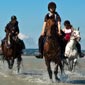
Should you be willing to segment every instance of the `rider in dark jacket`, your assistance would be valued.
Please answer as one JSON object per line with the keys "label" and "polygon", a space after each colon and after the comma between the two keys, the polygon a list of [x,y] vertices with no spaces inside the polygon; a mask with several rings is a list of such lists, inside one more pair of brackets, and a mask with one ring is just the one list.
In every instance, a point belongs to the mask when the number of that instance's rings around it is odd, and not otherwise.
{"label": "rider in dark jacket", "polygon": [[[21,49],[19,49],[22,53],[22,49],[26,49],[25,48],[24,42],[20,39],[19,38],[18,36],[19,32],[19,28],[17,18],[16,16],[12,16],[11,19],[11,21],[7,24],[5,28],[6,36],[6,37],[2,40],[2,42],[3,44],[6,39],[7,36],[7,38],[10,43],[11,39],[12,38],[16,43],[18,47],[20,44]],[[8,48],[12,46],[10,45],[9,45],[8,41],[7,43],[8,45],[7,46]],[[23,43],[22,44],[22,42],[23,42]]]}
{"label": "rider in dark jacket", "polygon": [[6,25],[5,29],[6,35],[11,35],[11,37],[13,37],[18,36],[19,32],[18,22],[16,16],[12,16],[11,19],[11,21]]}
{"label": "rider in dark jacket", "polygon": [[52,2],[51,1],[48,5],[48,9],[49,13],[48,12],[45,16],[43,25],[41,34],[39,38],[39,42],[38,40],[39,44],[39,55],[35,56],[38,58],[43,58],[43,48],[45,37],[45,30],[46,24],[49,19],[52,19],[56,21],[56,26],[57,32],[60,36],[61,34],[61,30],[60,32],[61,28],[60,30],[61,24],[61,20],[60,16],[56,11],[56,3]]}

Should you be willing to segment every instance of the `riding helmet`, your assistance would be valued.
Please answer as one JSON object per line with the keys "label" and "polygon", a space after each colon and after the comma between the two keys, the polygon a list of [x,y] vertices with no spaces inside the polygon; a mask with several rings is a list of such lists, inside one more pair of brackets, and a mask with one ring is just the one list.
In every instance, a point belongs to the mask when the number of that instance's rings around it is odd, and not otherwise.
{"label": "riding helmet", "polygon": [[67,25],[71,25],[69,20],[65,20],[67,21],[64,21],[64,25],[67,26]]}
{"label": "riding helmet", "polygon": [[48,11],[50,11],[50,8],[55,9],[56,9],[56,4],[54,2],[50,2],[48,5]]}
{"label": "riding helmet", "polygon": [[14,14],[12,17],[11,15],[11,20],[16,20],[17,18]]}

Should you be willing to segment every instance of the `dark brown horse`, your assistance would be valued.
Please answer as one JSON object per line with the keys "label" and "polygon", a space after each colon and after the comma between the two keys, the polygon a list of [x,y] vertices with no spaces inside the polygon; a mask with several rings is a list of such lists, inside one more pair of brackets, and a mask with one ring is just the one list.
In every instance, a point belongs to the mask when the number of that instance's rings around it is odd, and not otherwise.
{"label": "dark brown horse", "polygon": [[56,80],[60,81],[60,80],[57,75],[58,73],[58,66],[59,66],[61,70],[61,74],[63,72],[63,68],[61,60],[61,51],[59,41],[59,37],[57,36],[59,36],[57,32],[57,29],[55,28],[57,28],[55,24],[55,21],[50,19],[47,21],[46,30],[46,36],[44,46],[43,54],[45,58],[45,62],[47,67],[48,75],[49,73],[49,77],[52,81],[52,72],[50,63],[53,62],[55,63],[55,68],[54,72],[55,78]]}
{"label": "dark brown horse", "polygon": [[11,38],[10,39],[9,43],[10,41],[10,47],[8,47],[8,35],[5,40],[4,38],[4,42],[2,42],[1,47],[2,47],[3,59],[4,60],[6,60],[8,64],[8,68],[11,69],[12,69],[14,64],[14,61],[17,57],[17,67],[19,73],[20,68],[21,60],[22,62],[21,53],[19,51],[20,47],[19,46],[16,42],[16,41]]}

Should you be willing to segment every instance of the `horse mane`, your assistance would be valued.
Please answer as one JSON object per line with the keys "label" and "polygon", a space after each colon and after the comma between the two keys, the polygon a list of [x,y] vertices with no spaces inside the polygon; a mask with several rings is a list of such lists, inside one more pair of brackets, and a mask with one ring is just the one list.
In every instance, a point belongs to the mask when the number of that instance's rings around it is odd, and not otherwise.
{"label": "horse mane", "polygon": [[56,36],[57,32],[55,20],[53,19],[48,19],[46,23],[45,32],[46,30],[46,35],[49,36]]}
{"label": "horse mane", "polygon": [[55,20],[53,19],[48,19],[46,23],[46,28],[50,28],[51,26],[55,24]]}

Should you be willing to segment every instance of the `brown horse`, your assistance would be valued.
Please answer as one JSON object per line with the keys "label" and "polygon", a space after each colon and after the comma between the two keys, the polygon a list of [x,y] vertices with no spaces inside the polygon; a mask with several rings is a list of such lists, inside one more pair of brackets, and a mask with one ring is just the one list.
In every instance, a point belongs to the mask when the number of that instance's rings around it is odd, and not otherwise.
{"label": "brown horse", "polygon": [[2,42],[1,47],[2,47],[3,59],[4,60],[6,60],[8,64],[8,68],[11,69],[12,69],[14,64],[14,61],[17,57],[17,65],[18,73],[20,69],[20,65],[22,60],[21,53],[19,51],[20,47],[18,46],[21,46],[17,44],[16,41],[11,38],[10,39],[10,47],[8,47],[8,35],[5,40],[4,38],[4,42]]}
{"label": "brown horse", "polygon": [[46,30],[46,36],[44,45],[43,54],[45,58],[45,62],[47,67],[48,75],[49,73],[49,77],[52,81],[52,72],[50,63],[53,62],[55,63],[55,68],[54,72],[55,78],[56,80],[60,81],[60,80],[57,75],[58,73],[58,66],[59,66],[61,70],[61,74],[63,71],[63,66],[61,60],[61,51],[59,43],[59,37],[57,36],[59,36],[57,32],[57,29],[55,28],[57,28],[55,24],[55,21],[50,19],[47,21]]}

